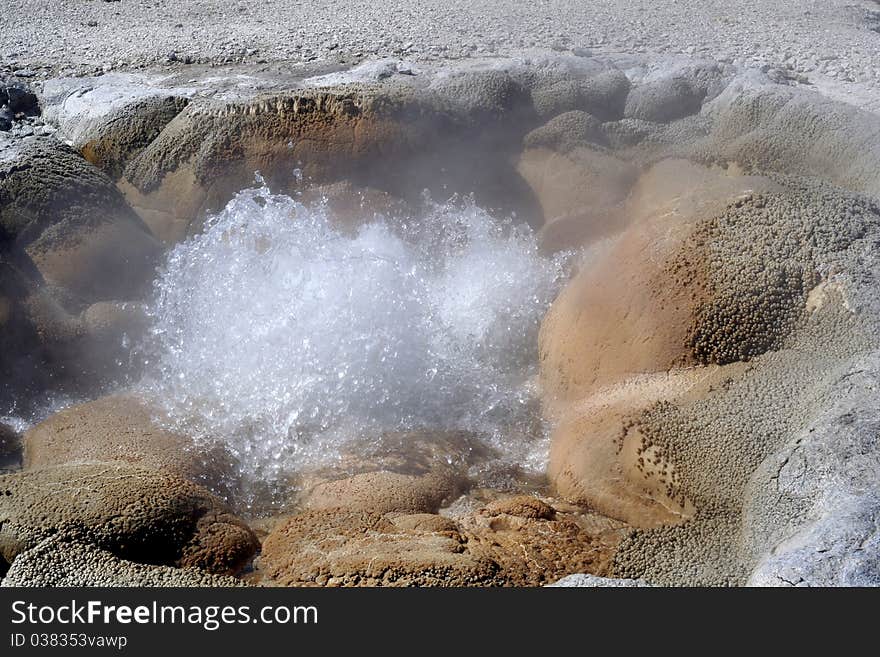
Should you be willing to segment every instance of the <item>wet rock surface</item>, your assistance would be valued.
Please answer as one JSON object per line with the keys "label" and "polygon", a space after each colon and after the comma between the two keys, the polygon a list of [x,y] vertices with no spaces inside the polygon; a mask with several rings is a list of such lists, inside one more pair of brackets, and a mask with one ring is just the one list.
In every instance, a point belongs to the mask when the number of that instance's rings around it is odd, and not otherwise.
{"label": "wet rock surface", "polygon": [[122,464],[83,464],[31,470],[0,477],[0,521],[0,555],[9,564],[20,554],[54,535],[67,534],[81,541],[111,552],[121,558],[147,563],[198,567],[219,574],[237,573],[257,550],[258,544],[254,534],[208,491],[175,476],[141,467]]}
{"label": "wet rock surface", "polygon": [[173,432],[163,427],[161,414],[136,396],[115,395],[60,411],[28,430],[24,436],[23,467],[27,470],[79,463],[120,461],[171,473],[228,497],[233,495],[237,470],[231,456],[219,446],[197,445],[188,437]]}
{"label": "wet rock surface", "polygon": [[196,568],[178,568],[142,564],[124,560],[107,551],[60,536],[49,538],[17,556],[0,584],[3,587],[231,587],[242,586],[241,580],[228,576],[211,574]]}
{"label": "wet rock surface", "polygon": [[13,428],[0,422],[0,472],[11,469],[18,466],[21,460],[21,437]]}
{"label": "wet rock surface", "polygon": [[547,503],[531,497],[515,497],[491,504],[458,520],[427,513],[415,514],[356,512],[343,508],[321,511],[309,511],[281,521],[265,540],[257,569],[265,576],[264,584],[276,585],[363,586],[436,586],[537,585],[558,579],[562,574],[584,570],[607,573],[608,561],[621,534],[620,525],[608,524],[590,525],[573,514],[558,513]]}

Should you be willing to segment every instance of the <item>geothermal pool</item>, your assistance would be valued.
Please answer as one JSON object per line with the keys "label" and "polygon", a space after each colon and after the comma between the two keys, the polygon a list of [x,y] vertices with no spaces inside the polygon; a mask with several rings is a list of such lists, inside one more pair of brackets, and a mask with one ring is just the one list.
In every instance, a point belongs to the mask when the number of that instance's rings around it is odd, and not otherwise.
{"label": "geothermal pool", "polygon": [[546,54],[414,68],[399,62],[370,62],[347,71],[271,71],[45,81],[41,118],[17,116],[14,136],[0,140],[0,213],[5,249],[0,260],[1,379],[0,460],[7,494],[0,498],[0,572],[12,581],[43,584],[128,583],[408,586],[538,585],[578,572],[663,585],[876,583],[878,317],[880,219],[876,117],[760,72],[711,61]]}

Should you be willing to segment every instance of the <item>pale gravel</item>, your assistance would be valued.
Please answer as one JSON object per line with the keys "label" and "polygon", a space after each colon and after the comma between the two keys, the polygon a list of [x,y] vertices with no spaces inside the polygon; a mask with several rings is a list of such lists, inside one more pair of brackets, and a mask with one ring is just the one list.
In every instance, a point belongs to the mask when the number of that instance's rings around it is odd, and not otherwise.
{"label": "pale gravel", "polygon": [[378,57],[403,57],[417,61],[451,59],[491,54],[508,55],[530,48],[602,52],[679,53],[718,59],[746,66],[779,68],[802,76],[838,97],[850,95],[861,105],[880,110],[880,4],[875,0],[441,0],[118,0],[4,0],[0,20],[0,72],[18,71],[36,76],[88,75],[107,70],[126,70],[159,66],[182,67],[187,60],[204,64],[299,62],[351,63]]}

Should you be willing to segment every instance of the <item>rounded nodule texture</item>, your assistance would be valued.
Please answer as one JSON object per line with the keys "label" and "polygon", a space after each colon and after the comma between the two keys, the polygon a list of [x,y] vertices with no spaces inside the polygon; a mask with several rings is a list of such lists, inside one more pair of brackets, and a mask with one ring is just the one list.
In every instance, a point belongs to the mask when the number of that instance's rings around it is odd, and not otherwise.
{"label": "rounded nodule texture", "polygon": [[567,573],[580,572],[607,574],[610,560],[621,535],[620,527],[606,520],[587,529],[583,520],[558,512],[544,500],[522,495],[498,500],[457,520],[428,513],[379,513],[341,509],[312,510],[283,520],[267,537],[257,567],[271,583],[285,585],[334,586],[535,586],[555,580]]}
{"label": "rounded nodule texture", "polygon": [[412,513],[436,513],[444,502],[453,495],[455,482],[452,478],[441,475],[425,475],[419,477],[385,471],[357,474],[349,478],[321,483],[310,490],[305,501],[305,507],[313,509],[343,508],[350,511],[369,511],[377,513],[397,512]]}
{"label": "rounded nodule texture", "polygon": [[225,496],[233,493],[236,468],[231,456],[219,445],[197,444],[190,438],[163,428],[159,423],[161,415],[144,401],[134,396],[121,394],[106,397],[59,411],[25,432],[23,467],[30,469],[85,462],[123,462],[162,470],[196,483]]}
{"label": "rounded nodule texture", "polygon": [[213,573],[224,574],[237,572],[256,553],[258,542],[252,531],[215,497],[204,489],[169,473],[123,464],[102,464],[71,465],[21,472],[0,477],[0,555],[8,562],[52,535],[66,533],[125,559],[147,563],[198,567]]}
{"label": "rounded nodule texture", "polygon": [[[558,298],[542,326],[542,365],[547,407],[560,421],[552,439],[550,476],[560,494],[642,527],[623,542],[615,558],[615,574],[659,583],[722,584],[743,583],[762,556],[758,538],[780,523],[757,512],[747,484],[765,461],[771,462],[844,379],[849,359],[868,346],[873,325],[865,314],[860,321],[849,303],[872,279],[869,255],[880,227],[880,210],[874,200],[818,182],[773,175],[758,189],[747,189],[731,203],[696,203],[697,212],[683,212],[680,199],[671,207],[659,203],[654,220],[635,219],[619,240],[583,271]],[[825,504],[821,485],[791,508]]]}
{"label": "rounded nodule texture", "polygon": [[243,582],[233,577],[213,574],[192,567],[180,568],[140,564],[122,559],[109,552],[91,545],[79,543],[61,536],[53,536],[17,556],[2,582],[2,587],[243,587]]}

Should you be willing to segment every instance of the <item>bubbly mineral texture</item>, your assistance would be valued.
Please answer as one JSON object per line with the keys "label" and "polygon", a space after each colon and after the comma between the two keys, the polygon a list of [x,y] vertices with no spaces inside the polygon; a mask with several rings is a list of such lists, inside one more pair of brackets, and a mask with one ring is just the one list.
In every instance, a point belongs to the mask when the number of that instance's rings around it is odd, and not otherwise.
{"label": "bubbly mineral texture", "polygon": [[16,557],[0,586],[8,587],[234,587],[243,585],[242,581],[233,577],[213,574],[192,567],[180,568],[142,564],[124,560],[107,551],[60,536],[54,536],[43,541]]}
{"label": "bubbly mineral texture", "polygon": [[50,536],[64,534],[112,553],[121,558],[141,563],[197,567],[218,574],[236,573],[253,555],[259,546],[254,533],[215,497],[202,488],[168,473],[125,464],[83,464],[30,470],[0,477],[0,555],[9,564],[21,553],[36,546]]}
{"label": "bubbly mineral texture", "polygon": [[[865,357],[877,337],[876,301],[870,291],[877,283],[874,250],[880,236],[880,207],[875,199],[810,179],[772,175],[722,208],[703,202],[684,213],[678,197],[671,216],[661,203],[650,218],[636,218],[616,244],[585,269],[555,302],[542,327],[542,368],[549,410],[561,418],[553,440],[550,471],[559,492],[642,528],[625,539],[615,557],[614,574],[664,584],[741,584],[747,581],[784,584],[877,583],[863,550],[873,551],[869,528],[878,499],[850,469],[854,458],[861,473],[878,471],[876,435],[854,422],[845,439],[826,427],[831,400],[854,398],[853,386],[870,387],[876,368]],[[828,543],[835,557],[811,559],[800,541]],[[850,517],[810,524],[806,518]],[[826,451],[804,451],[821,441]],[[794,475],[803,484],[785,484]],[[713,194],[710,184],[699,193]]]}
{"label": "bubbly mineral texture", "polygon": [[161,414],[138,398],[130,395],[112,395],[94,401],[64,409],[28,430],[24,437],[24,469],[36,469],[66,464],[119,461],[162,470],[179,476],[228,497],[233,493],[237,471],[229,454],[220,445],[198,444],[188,437],[161,427]]}
{"label": "bubbly mineral texture", "polygon": [[611,578],[599,577],[587,574],[575,574],[567,576],[548,586],[553,587],[567,587],[584,588],[607,587],[624,587],[628,588],[639,587],[647,587],[651,585],[643,580],[639,580],[619,578]]}
{"label": "bubbly mineral texture", "polygon": [[608,564],[620,534],[619,525],[603,525],[601,530],[584,524],[572,515],[559,513],[548,503],[530,496],[505,497],[457,520],[429,513],[379,513],[367,510],[355,511],[344,508],[308,511],[281,521],[265,540],[258,568],[269,584],[335,586],[439,586],[538,585],[553,581],[564,574],[586,570],[607,574]]}

